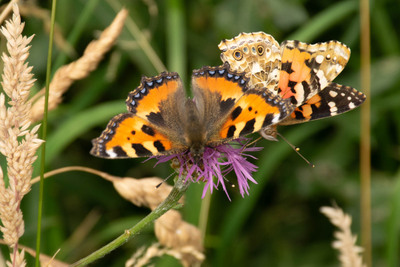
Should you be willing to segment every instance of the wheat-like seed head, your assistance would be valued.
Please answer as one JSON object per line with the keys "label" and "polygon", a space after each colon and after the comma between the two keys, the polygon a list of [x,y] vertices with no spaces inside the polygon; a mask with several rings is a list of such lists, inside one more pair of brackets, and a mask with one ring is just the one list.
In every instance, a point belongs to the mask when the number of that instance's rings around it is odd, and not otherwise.
{"label": "wheat-like seed head", "polygon": [[21,21],[18,6],[14,3],[12,18],[6,22],[0,31],[5,37],[7,41],[7,48],[8,54],[5,53],[1,56],[4,66],[1,85],[4,93],[0,93],[0,153],[5,156],[7,163],[7,168],[8,188],[5,184],[2,169],[0,173],[0,215],[1,225],[0,229],[3,234],[4,241],[12,248],[11,261],[6,264],[14,266],[25,266],[24,255],[24,251],[18,252],[18,241],[24,232],[24,225],[23,216],[20,206],[22,198],[29,192],[31,187],[30,180],[32,175],[33,167],[32,166],[37,157],[36,152],[38,148],[43,141],[39,139],[37,133],[39,125],[30,129],[30,119],[31,103],[28,99],[31,88],[35,81],[31,72],[32,68],[26,62],[29,55],[29,44],[34,36],[28,37],[21,35],[25,25]]}
{"label": "wheat-like seed head", "polygon": [[[160,250],[156,253],[146,253],[146,258],[151,258],[150,255],[159,256],[159,253],[172,255],[181,261],[184,266],[190,266],[197,262],[198,264],[204,260],[202,239],[200,231],[197,227],[184,221],[180,213],[175,210],[170,210],[156,220],[154,225],[155,229],[155,234],[159,241],[165,248]],[[123,178],[112,178],[107,180],[112,181],[118,193],[126,199],[138,206],[146,206],[154,210],[168,195],[172,188],[171,186],[164,184],[156,188],[162,181],[160,178],[146,178],[136,179],[127,177]]]}
{"label": "wheat-like seed head", "polygon": [[[159,243],[156,243],[146,248],[143,247],[137,250],[133,256],[125,263],[125,267],[137,267],[148,266],[151,259],[155,257],[160,257],[164,255],[169,255],[181,261],[182,265],[186,267],[187,266],[194,266],[194,262],[200,263],[204,260],[205,256],[194,248],[189,246],[184,247],[180,250],[166,248],[161,246]],[[185,255],[192,255],[192,257],[196,259],[196,261],[188,262],[184,260]]]}
{"label": "wheat-like seed head", "polygon": [[353,236],[351,230],[351,224],[352,220],[350,216],[344,213],[343,210],[338,207],[321,207],[320,211],[326,216],[328,217],[332,224],[340,229],[334,233],[336,240],[332,243],[332,247],[339,250],[339,259],[343,267],[366,267],[363,263],[361,253],[363,252],[363,248],[356,245],[357,236]]}
{"label": "wheat-like seed head", "polygon": [[[83,55],[75,61],[61,67],[57,70],[50,84],[48,109],[51,110],[57,107],[61,102],[63,93],[66,92],[74,81],[82,79],[88,76],[92,71],[96,69],[98,65],[105,55],[111,48],[120,34],[123,28],[125,20],[128,14],[127,9],[122,9],[117,15],[110,26],[103,31],[98,40],[92,41],[86,48]],[[43,115],[44,105],[44,89],[43,89],[33,97],[34,103],[32,107],[30,121],[37,121],[41,119]]]}

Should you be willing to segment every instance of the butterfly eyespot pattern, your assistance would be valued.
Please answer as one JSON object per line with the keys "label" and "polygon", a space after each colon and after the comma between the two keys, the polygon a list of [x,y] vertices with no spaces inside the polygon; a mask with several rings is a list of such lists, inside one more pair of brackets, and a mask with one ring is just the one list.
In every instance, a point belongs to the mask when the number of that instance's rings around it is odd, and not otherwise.
{"label": "butterfly eyespot pattern", "polygon": [[329,54],[327,54],[325,58],[327,61],[331,60],[331,55]]}
{"label": "butterfly eyespot pattern", "polygon": [[233,52],[233,56],[236,60],[240,61],[243,57],[243,53],[239,50],[237,50]]}
{"label": "butterfly eyespot pattern", "polygon": [[[280,46],[272,36],[266,34],[256,33],[250,33],[248,34],[242,34],[230,40],[223,40],[219,45],[219,47],[222,52],[220,57],[223,62],[228,62],[233,70],[244,72],[247,78],[249,78],[249,84],[256,88],[265,88],[269,91],[275,94],[278,94],[279,71],[281,62],[280,51]],[[239,60],[235,59],[232,52],[238,50],[243,52],[243,58]],[[263,47],[262,55],[260,56],[257,51],[257,47]]]}
{"label": "butterfly eyespot pattern", "polygon": [[[231,39],[221,41],[218,47],[221,51],[221,60],[229,64],[233,70],[244,72],[249,79],[249,85],[260,90],[267,90],[280,96],[284,99],[289,99],[294,109],[288,117],[274,125],[270,125],[259,132],[267,139],[276,140],[276,127],[280,125],[290,125],[338,115],[353,109],[362,104],[366,98],[364,94],[351,87],[332,82],[344,68],[350,58],[350,49],[344,44],[338,41],[331,41],[313,44],[309,44],[292,40],[284,41],[280,46],[272,36],[263,32],[255,32],[253,33],[242,33]],[[251,49],[254,54],[244,54],[243,58],[239,61],[230,56],[232,49],[239,50]],[[265,46],[267,53],[254,53],[254,45]]]}
{"label": "butterfly eyespot pattern", "polygon": [[261,56],[264,54],[264,47],[260,45],[257,47],[257,49],[258,55]]}
{"label": "butterfly eyespot pattern", "polygon": [[195,157],[199,158],[205,147],[213,147],[241,137],[282,121],[294,111],[289,99],[284,99],[268,91],[257,90],[250,86],[245,73],[231,70],[229,64],[225,63],[224,65],[216,67],[207,66],[193,72],[191,83],[192,87],[193,99],[187,97],[178,74],[174,72],[164,72],[154,77],[142,77],[140,85],[128,95],[126,102],[128,113],[116,115],[108,124],[100,136],[92,141],[93,145],[91,154],[99,157],[110,158],[132,158],[148,156],[169,155],[184,152],[190,153]]}

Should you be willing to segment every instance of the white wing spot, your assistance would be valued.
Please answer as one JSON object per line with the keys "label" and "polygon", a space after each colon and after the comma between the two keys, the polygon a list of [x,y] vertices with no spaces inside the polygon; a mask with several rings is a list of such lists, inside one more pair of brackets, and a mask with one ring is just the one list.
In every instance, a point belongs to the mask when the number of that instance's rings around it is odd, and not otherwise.
{"label": "white wing spot", "polygon": [[329,92],[329,95],[334,98],[335,97],[339,94],[337,92],[332,90],[332,91]]}
{"label": "white wing spot", "polygon": [[338,64],[336,66],[336,72],[339,73],[343,70],[343,66],[342,66]]}
{"label": "white wing spot", "polygon": [[276,115],[278,116],[274,116],[274,118],[272,120],[272,124],[278,123],[279,121],[279,117],[281,116]]}
{"label": "white wing spot", "polygon": [[319,65],[320,64],[323,62],[324,58],[324,56],[323,55],[319,55],[317,56],[316,57],[316,61]]}
{"label": "white wing spot", "polygon": [[323,71],[322,70],[318,70],[316,74],[317,77],[319,78],[320,88],[321,89],[325,88],[327,86],[328,82],[325,76]]}
{"label": "white wing spot", "polygon": [[112,158],[116,158],[117,156],[117,155],[111,148],[110,150],[106,150],[106,154],[107,154]]}
{"label": "white wing spot", "polygon": [[354,109],[356,107],[354,103],[352,101],[351,103],[350,101],[349,106],[350,109]]}
{"label": "white wing spot", "polygon": [[336,103],[332,101],[328,103],[328,104],[330,108],[330,112],[333,114],[331,115],[336,115],[337,110]]}

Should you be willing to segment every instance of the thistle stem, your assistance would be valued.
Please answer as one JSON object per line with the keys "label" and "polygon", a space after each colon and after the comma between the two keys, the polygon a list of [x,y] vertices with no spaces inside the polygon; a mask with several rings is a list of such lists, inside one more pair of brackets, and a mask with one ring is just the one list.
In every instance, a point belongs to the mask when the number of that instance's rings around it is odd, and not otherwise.
{"label": "thistle stem", "polygon": [[185,182],[185,175],[181,175],[177,180],[173,188],[167,198],[156,208],[149,214],[134,226],[126,231],[121,235],[112,241],[108,244],[84,258],[70,265],[70,267],[86,266],[87,265],[104,256],[125,243],[131,239],[136,235],[149,223],[154,221],[165,213],[172,208],[176,207],[179,200],[183,195],[186,191],[190,183],[189,181]]}

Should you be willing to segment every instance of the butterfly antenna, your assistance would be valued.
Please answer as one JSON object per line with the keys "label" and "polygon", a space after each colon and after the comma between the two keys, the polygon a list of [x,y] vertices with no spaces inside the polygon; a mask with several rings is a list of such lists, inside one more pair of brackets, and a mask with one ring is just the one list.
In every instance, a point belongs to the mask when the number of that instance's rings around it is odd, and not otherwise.
{"label": "butterfly antenna", "polygon": [[246,143],[246,147],[249,147],[254,144],[262,138],[261,136],[259,137],[253,141],[247,144]]}
{"label": "butterfly antenna", "polygon": [[233,188],[237,187],[234,185],[236,184],[234,184],[228,179],[227,179],[223,173],[226,168],[222,170],[221,173],[224,180],[226,182]]}
{"label": "butterfly antenna", "polygon": [[234,184],[228,179],[223,175],[223,177],[224,181],[228,183],[231,187],[231,188],[235,188],[236,187],[235,184]]}
{"label": "butterfly antenna", "polygon": [[[173,175],[177,172],[176,171],[172,173],[161,182],[155,187],[158,188],[165,182]],[[176,163],[175,162],[176,166],[172,166],[173,169],[180,167],[178,165],[180,164]],[[183,163],[183,166],[187,165],[187,164],[190,160],[189,158],[187,161]],[[174,163],[173,163],[170,165],[174,165]]]}
{"label": "butterfly antenna", "polygon": [[157,185],[156,186],[155,188],[157,189],[171,177],[174,173],[175,172],[172,173],[168,176],[161,182]]}
{"label": "butterfly antenna", "polygon": [[301,149],[297,147],[290,143],[284,136],[277,132],[277,135],[281,138],[296,152],[307,164],[313,168],[316,166],[308,160],[299,152],[300,150]]}

